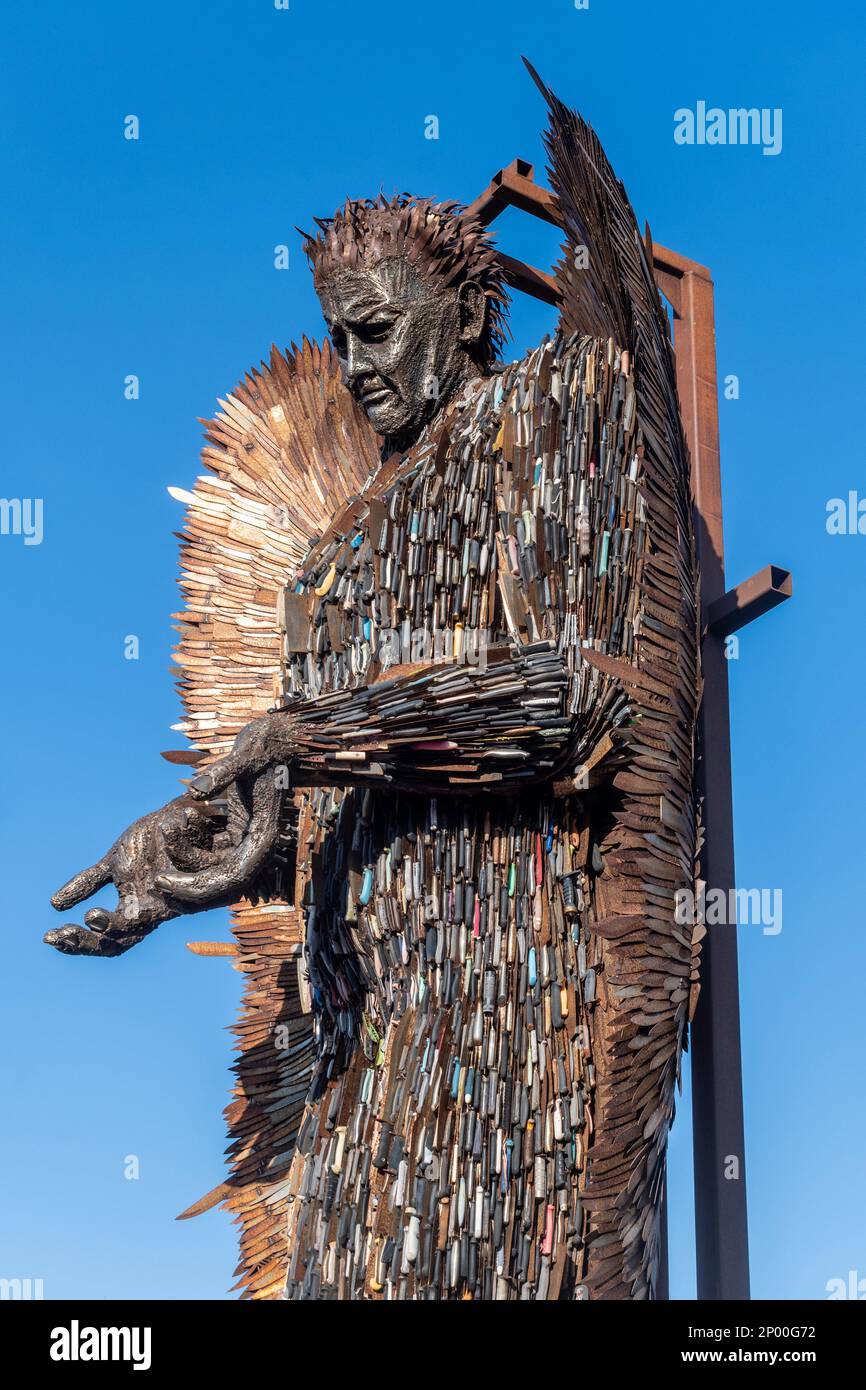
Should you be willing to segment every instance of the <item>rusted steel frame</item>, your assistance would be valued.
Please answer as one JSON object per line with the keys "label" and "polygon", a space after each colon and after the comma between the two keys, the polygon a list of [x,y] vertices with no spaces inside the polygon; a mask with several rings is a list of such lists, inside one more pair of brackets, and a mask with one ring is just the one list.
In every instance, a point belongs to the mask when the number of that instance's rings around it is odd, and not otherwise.
{"label": "rusted steel frame", "polygon": [[534,182],[534,166],[525,161],[516,158],[510,165],[496,173],[487,189],[471,204],[468,210],[487,226],[508,206],[514,206],[554,225],[560,225],[558,210],[558,200],[553,192]]}
{"label": "rusted steel frame", "polygon": [[555,305],[559,303],[560,297],[554,277],[539,269],[508,256],[500,252],[498,258],[505,271],[506,279],[509,285],[542,301]]}
{"label": "rusted steel frame", "polygon": [[740,583],[711,605],[707,613],[707,624],[717,636],[725,637],[738,630],[790,597],[792,593],[792,577],[789,571],[773,565],[768,565],[749,579]]}
{"label": "rusted steel frame", "polygon": [[[721,1300],[749,1298],[748,1240],[736,927],[710,926],[702,948],[700,997],[691,1033],[694,1176],[698,1299]],[[679,395],[691,457],[697,545],[705,617],[725,596],[725,585],[713,295],[713,284],[705,268],[677,258],[660,250],[662,287],[674,307],[674,337]],[[701,857],[702,875],[709,886],[727,892],[735,885],[728,675],[723,633],[707,625],[702,650],[704,690],[699,722],[698,794],[702,797],[705,841]]]}

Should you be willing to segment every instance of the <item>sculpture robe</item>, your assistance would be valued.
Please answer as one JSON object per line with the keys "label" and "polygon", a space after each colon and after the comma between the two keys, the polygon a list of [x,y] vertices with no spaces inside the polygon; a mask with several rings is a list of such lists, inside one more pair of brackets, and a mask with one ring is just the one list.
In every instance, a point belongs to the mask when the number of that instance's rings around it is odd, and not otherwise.
{"label": "sculpture robe", "polygon": [[[691,783],[697,680],[692,546],[686,486],[647,446],[628,362],[612,342],[576,337],[544,346],[468,391],[408,455],[388,460],[315,545],[288,597],[295,650],[287,653],[286,712],[298,725],[297,782],[318,783],[299,798],[297,898],[306,922],[305,960],[317,1033],[315,1072],[289,1175],[288,1298],[541,1298],[649,1297],[658,1267],[658,1201],[693,972],[691,929],[675,923],[674,893],[693,883],[695,836]],[[299,609],[307,616],[306,652],[297,638]]]}

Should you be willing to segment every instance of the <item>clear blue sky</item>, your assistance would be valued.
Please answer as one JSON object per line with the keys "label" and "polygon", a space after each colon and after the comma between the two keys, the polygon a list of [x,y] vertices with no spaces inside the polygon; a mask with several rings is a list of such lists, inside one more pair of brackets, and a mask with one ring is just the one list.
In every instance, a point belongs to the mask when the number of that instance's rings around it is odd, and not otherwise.
{"label": "clear blue sky", "polygon": [[[236,1259],[234,1231],[221,1212],[176,1225],[172,1217],[220,1179],[233,1020],[241,983],[227,963],[191,957],[185,939],[228,935],[226,914],[170,925],[120,962],[66,960],[41,944],[53,888],[100,854],[131,819],[176,794],[176,772],[158,757],[180,712],[169,671],[179,509],[165,487],[190,484],[197,471],[201,417],[271,345],[323,331],[295,227],[382,186],[469,200],[517,154],[541,165],[542,103],[518,60],[525,51],[557,92],[591,118],[655,238],[710,266],[715,274],[719,372],[740,376],[740,400],[720,402],[729,582],[776,562],[795,571],[795,600],[745,632],[731,674],[738,881],[784,891],[784,930],[771,938],[752,926],[740,932],[753,1283],[756,1296],[823,1298],[827,1280],[866,1270],[863,978],[864,594],[866,536],[828,536],[826,501],[866,487],[862,438],[864,12],[853,0],[824,10],[804,0],[733,0],[724,6],[596,0],[582,13],[568,0],[482,4],[294,0],[284,13],[267,0],[71,5],[48,0],[5,11],[2,107],[2,496],[44,499],[43,544],[0,536],[3,639],[3,1118],[0,1276],[44,1279],[45,1296],[224,1297]],[[674,144],[674,110],[698,103],[783,109],[783,152]],[[672,1294],[693,1293],[688,1105],[672,1136]],[[557,237],[512,212],[499,225],[506,250],[549,264]],[[515,356],[552,323],[544,308],[522,301],[513,314]],[[291,269],[273,269],[273,246],[290,244]],[[140,141],[122,138],[126,115],[140,116]],[[140,376],[140,400],[124,400],[123,379]],[[126,635],[140,637],[140,660],[123,659]],[[424,139],[424,117],[439,117],[440,140]],[[128,1154],[139,1155],[140,1180],[123,1178]]]}

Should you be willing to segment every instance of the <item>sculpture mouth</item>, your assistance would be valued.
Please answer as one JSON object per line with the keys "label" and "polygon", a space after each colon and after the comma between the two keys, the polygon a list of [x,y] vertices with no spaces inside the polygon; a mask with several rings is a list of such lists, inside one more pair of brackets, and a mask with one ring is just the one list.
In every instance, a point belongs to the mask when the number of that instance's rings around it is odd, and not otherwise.
{"label": "sculpture mouth", "polygon": [[366,407],[382,404],[393,397],[394,393],[388,387],[382,386],[372,387],[362,392],[360,396],[361,403]]}

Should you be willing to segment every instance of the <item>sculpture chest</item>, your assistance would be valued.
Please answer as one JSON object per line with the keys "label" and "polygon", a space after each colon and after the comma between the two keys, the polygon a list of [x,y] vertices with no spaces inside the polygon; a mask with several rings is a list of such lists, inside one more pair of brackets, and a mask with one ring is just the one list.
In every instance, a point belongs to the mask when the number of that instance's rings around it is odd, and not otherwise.
{"label": "sculpture chest", "polygon": [[[311,698],[327,691],[369,682],[393,673],[393,667],[439,659],[477,660],[486,643],[507,637],[497,596],[495,463],[483,450],[484,434],[478,431],[463,447],[450,447],[447,435],[419,447],[406,458],[385,463],[365,496],[356,500],[336,518],[307,559],[294,593],[286,594],[286,692],[289,697]],[[497,423],[491,411],[490,430]]]}

